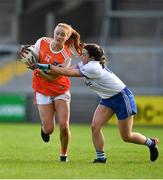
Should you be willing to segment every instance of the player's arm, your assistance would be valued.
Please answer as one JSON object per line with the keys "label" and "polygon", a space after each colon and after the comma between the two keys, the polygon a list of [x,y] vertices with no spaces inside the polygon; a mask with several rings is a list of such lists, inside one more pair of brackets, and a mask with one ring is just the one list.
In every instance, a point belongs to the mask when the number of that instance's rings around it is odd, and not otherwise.
{"label": "player's arm", "polygon": [[[32,65],[29,68],[33,70],[37,69],[41,69],[39,70],[43,72],[42,74],[40,71],[38,75],[41,77],[45,78],[49,78],[48,75],[50,75],[54,77],[55,78],[57,77],[55,76],[65,75],[63,76],[76,77],[82,77],[82,75],[79,71],[78,69],[69,67],[60,67],[48,64],[44,64],[36,63]],[[49,81],[51,79],[50,77]]]}
{"label": "player's arm", "polygon": [[82,76],[80,72],[79,73],[78,69],[69,67],[60,67],[48,64],[44,64],[36,63],[32,65],[28,68],[31,68],[33,70],[37,69],[37,68],[44,72],[44,74],[40,73],[38,74],[41,76],[45,78],[45,77],[48,78],[47,76],[50,75],[56,78],[56,76],[62,75],[72,77],[80,77]]}
{"label": "player's arm", "polygon": [[51,82],[55,80],[54,79],[58,77],[58,75],[51,75],[44,72],[40,70],[38,70],[37,73],[38,76],[45,79],[47,82]]}
{"label": "player's arm", "polygon": [[49,69],[48,72],[47,70],[48,74],[55,75],[62,75],[72,77],[81,77],[81,75],[77,68],[75,67],[77,66],[71,67],[66,67],[62,68],[64,67],[59,67],[51,65],[49,65]]}
{"label": "player's arm", "polygon": [[72,69],[77,69],[77,65],[73,65],[68,68]]}

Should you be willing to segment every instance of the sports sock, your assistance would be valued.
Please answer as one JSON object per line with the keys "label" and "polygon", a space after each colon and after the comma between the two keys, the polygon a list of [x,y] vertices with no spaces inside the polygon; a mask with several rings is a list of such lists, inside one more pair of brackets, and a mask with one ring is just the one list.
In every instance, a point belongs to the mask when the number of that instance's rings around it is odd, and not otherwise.
{"label": "sports sock", "polygon": [[67,156],[67,148],[63,148],[62,146],[61,151],[61,153],[59,153],[63,156]]}
{"label": "sports sock", "polygon": [[105,160],[103,159],[105,159],[105,155],[104,151],[98,150],[96,150],[97,159]]}
{"label": "sports sock", "polygon": [[145,144],[149,147],[153,147],[155,144],[155,142],[151,139],[147,137],[146,140]]}
{"label": "sports sock", "polygon": [[60,156],[67,157],[69,155],[65,154],[60,154]]}

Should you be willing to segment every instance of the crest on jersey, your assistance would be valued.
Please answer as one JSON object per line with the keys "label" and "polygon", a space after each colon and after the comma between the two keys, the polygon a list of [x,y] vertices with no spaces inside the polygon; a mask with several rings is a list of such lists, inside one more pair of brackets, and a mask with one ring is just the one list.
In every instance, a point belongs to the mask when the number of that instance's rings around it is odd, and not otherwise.
{"label": "crest on jersey", "polygon": [[45,58],[45,60],[48,64],[49,63],[51,58],[52,58],[48,53]]}

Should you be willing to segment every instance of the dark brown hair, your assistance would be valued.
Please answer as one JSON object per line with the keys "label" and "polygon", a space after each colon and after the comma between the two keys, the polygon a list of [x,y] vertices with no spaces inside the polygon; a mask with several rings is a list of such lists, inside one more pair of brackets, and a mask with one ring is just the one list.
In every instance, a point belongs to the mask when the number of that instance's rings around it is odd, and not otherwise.
{"label": "dark brown hair", "polygon": [[95,61],[99,61],[99,62],[102,66],[104,68],[106,64],[106,57],[104,51],[99,45],[95,44],[85,44],[84,46],[84,50],[85,48],[88,52],[89,56],[93,58]]}

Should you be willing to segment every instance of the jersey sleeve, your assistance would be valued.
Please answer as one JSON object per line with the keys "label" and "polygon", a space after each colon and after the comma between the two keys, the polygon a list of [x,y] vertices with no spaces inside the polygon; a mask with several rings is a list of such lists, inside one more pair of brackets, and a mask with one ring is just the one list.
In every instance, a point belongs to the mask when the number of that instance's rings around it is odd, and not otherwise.
{"label": "jersey sleeve", "polygon": [[89,63],[85,65],[84,64],[83,66],[81,61],[80,63],[78,63],[77,67],[81,75],[86,77],[90,79],[99,78],[101,75],[101,68],[98,66],[93,65],[95,64],[89,64]]}
{"label": "jersey sleeve", "polygon": [[38,39],[34,45],[35,48],[39,55],[41,41],[43,38],[39,38],[41,39]]}

